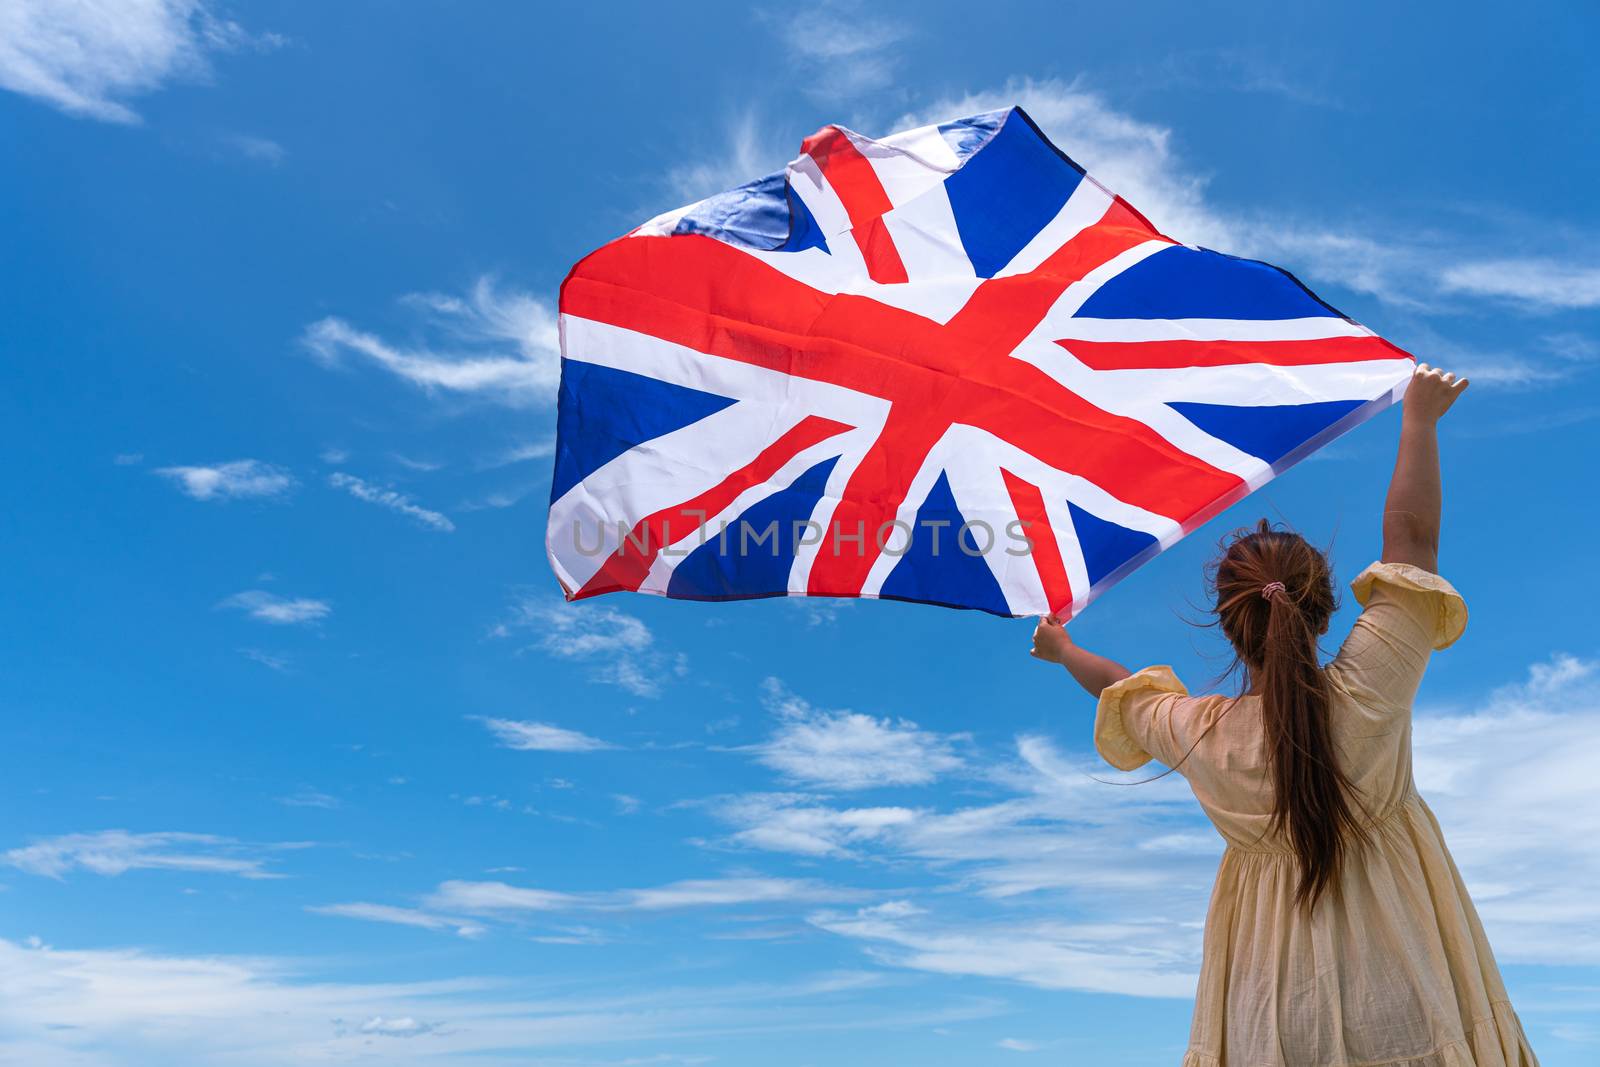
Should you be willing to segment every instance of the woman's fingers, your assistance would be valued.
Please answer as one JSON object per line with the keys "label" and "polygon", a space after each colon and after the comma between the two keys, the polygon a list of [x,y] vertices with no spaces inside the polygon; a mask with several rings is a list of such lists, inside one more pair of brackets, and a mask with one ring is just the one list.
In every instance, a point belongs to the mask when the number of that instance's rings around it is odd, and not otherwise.
{"label": "woman's fingers", "polygon": [[1445,414],[1468,385],[1468,379],[1424,362],[1417,362],[1406,398],[1407,407],[1437,419]]}
{"label": "woman's fingers", "polygon": [[1033,646],[1029,653],[1035,658],[1048,662],[1062,662],[1067,649],[1071,646],[1071,640],[1066,631],[1063,621],[1053,613],[1039,617],[1033,636]]}

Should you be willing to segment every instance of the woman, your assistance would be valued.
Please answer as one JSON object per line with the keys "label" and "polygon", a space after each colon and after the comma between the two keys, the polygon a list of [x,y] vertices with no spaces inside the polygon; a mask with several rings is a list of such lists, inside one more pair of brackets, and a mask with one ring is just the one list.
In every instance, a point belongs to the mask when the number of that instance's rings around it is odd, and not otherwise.
{"label": "woman", "polygon": [[1059,621],[1047,617],[1035,631],[1033,656],[1063,665],[1098,700],[1095,746],[1114,767],[1132,771],[1154,758],[1182,773],[1227,844],[1211,901],[1186,1067],[1532,1067],[1538,1064],[1512,1008],[1483,930],[1433,816],[1416,791],[1411,764],[1411,705],[1431,651],[1449,646],[1463,631],[1467,613],[1460,595],[1435,573],[1441,500],[1436,425],[1468,383],[1420,364],[1406,394],[1398,458],[1385,506],[1382,557],[1351,583],[1364,610],[1334,660],[1320,667],[1317,646],[1336,604],[1326,557],[1296,534],[1260,527],[1234,539],[1215,568],[1216,615],[1244,671],[1244,695],[1190,697],[1168,666],[1133,672],[1074,644]]}

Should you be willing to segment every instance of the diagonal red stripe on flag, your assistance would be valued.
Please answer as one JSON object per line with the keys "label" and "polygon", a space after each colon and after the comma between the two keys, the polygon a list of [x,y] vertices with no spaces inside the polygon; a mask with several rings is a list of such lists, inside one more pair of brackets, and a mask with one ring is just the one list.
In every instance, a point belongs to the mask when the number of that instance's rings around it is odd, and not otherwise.
{"label": "diagonal red stripe on flag", "polygon": [[1035,565],[1051,613],[1060,614],[1070,608],[1073,601],[1072,588],[1040,488],[1001,467],[1001,473],[1018,518],[1025,524],[1024,528],[1030,543],[1030,556]]}
{"label": "diagonal red stripe on flag", "polygon": [[621,590],[637,590],[662,550],[692,534],[733,503],[744,490],[767,481],[800,452],[852,427],[814,414],[805,418],[761,452],[752,462],[739,469],[712,488],[680,505],[663,509],[637,522],[619,547],[571,599],[579,599]]}
{"label": "diagonal red stripe on flag", "polygon": [[802,142],[802,150],[814,160],[845,208],[867,267],[869,277],[876,282],[887,284],[908,282],[908,273],[881,217],[894,207],[870,162],[838,128],[829,126]]}

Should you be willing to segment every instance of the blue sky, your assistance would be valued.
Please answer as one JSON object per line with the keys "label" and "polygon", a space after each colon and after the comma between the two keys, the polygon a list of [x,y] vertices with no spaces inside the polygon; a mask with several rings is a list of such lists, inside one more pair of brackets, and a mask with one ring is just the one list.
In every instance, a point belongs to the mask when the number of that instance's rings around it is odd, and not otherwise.
{"label": "blue sky", "polygon": [[[1063,148],[1178,238],[1278,262],[1395,342],[1476,381],[1443,429],[1448,481],[1442,567],[1473,608],[1467,637],[1435,661],[1418,704],[1418,774],[1477,899],[1523,1020],[1546,1067],[1594,1063],[1600,1039],[1600,680],[1591,457],[1600,438],[1600,209],[1592,7],[1535,3],[1482,19],[1436,5],[1090,5],[914,6],[236,4],[151,0],[104,17],[89,4],[21,0],[0,13],[0,201],[6,204],[0,260],[6,641],[0,644],[0,1058],[21,1064],[279,1064],[293,1060],[545,1065],[1175,1063],[1185,1045],[1200,926],[1220,844],[1177,779],[1123,789],[1090,749],[1091,705],[1062,673],[1026,658],[1030,623],[888,602],[693,604],[614,596],[565,607],[542,555],[556,371],[553,294],[573,260],[653,214],[779,167],[818,126],[838,120],[869,134],[1020,102]],[[1224,531],[1266,513],[1332,549],[1344,579],[1374,557],[1397,416],[1370,422],[1136,573],[1074,624],[1080,640],[1134,666],[1167,661],[1198,689],[1223,665],[1217,635],[1190,627],[1203,563]]]}

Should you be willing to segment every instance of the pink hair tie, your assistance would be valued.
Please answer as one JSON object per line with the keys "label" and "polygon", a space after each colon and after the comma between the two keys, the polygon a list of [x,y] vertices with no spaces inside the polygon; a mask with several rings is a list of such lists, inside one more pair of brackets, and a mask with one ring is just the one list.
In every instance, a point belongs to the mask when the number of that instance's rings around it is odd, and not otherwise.
{"label": "pink hair tie", "polygon": [[1286,592],[1286,587],[1281,581],[1273,581],[1264,585],[1261,590],[1261,594],[1263,598],[1271,601],[1278,595]]}

